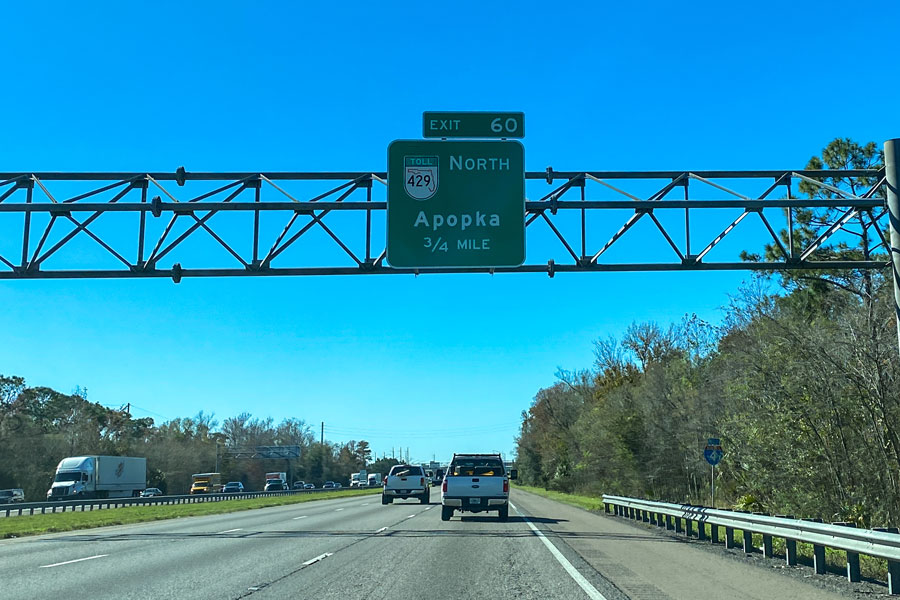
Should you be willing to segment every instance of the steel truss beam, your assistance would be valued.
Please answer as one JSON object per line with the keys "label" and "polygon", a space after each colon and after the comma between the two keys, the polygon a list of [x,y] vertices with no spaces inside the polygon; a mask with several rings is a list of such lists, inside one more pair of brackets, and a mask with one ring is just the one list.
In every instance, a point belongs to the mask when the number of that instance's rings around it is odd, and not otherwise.
{"label": "steel truss beam", "polygon": [[[540,185],[549,188],[539,199],[526,201],[526,226],[529,233],[545,226],[559,244],[557,256],[545,246],[529,247],[529,262],[516,268],[397,269],[385,264],[384,244],[375,242],[384,228],[373,225],[373,217],[383,219],[386,201],[373,199],[373,192],[386,185],[385,172],[275,173],[190,173],[181,168],[172,173],[0,173],[0,279],[123,278],[171,277],[177,283],[184,277],[456,273],[546,273],[643,271],[880,269],[888,265],[886,204],[883,195],[885,171],[679,171],[657,172],[547,171],[525,173],[529,191]],[[772,261],[708,261],[709,254],[742,223],[749,220],[761,222],[766,235],[746,244],[753,249],[769,242],[780,250],[781,259]],[[602,262],[601,258],[643,220],[671,252],[669,261]],[[208,257],[189,257],[190,264],[163,264],[176,249],[185,253],[188,239],[211,238],[234,265],[221,267],[201,263]],[[803,248],[795,247],[796,209],[831,208],[836,216],[818,231],[818,238]],[[871,241],[865,260],[822,260],[818,249],[847,232]],[[741,210],[721,231],[698,246],[692,236],[691,215],[711,209]],[[314,229],[338,249],[344,264],[317,264],[320,248],[305,251],[301,259],[281,255]],[[89,239],[120,266],[116,268],[71,266],[78,261],[66,253],[77,239]],[[246,249],[238,251],[221,227],[210,221],[219,213],[248,215]],[[596,225],[588,219],[599,211],[628,211],[628,217],[604,244],[594,243]],[[823,182],[833,178],[861,178],[875,183],[858,196]],[[117,215],[131,215],[130,229],[99,232],[99,220]],[[801,180],[821,187],[824,198],[797,199],[791,187]],[[325,222],[341,214],[359,214],[359,225],[349,234]],[[49,188],[87,186],[97,186],[60,200]],[[259,223],[265,215],[281,219],[277,233],[266,232]],[[683,211],[683,227],[664,223],[660,215]],[[769,209],[780,209],[784,223],[773,226]],[[198,184],[205,188],[187,199],[177,197]],[[300,184],[319,188],[301,195],[291,187]],[[63,268],[45,268],[49,260],[63,263]],[[778,228],[787,231],[787,243],[777,234]],[[21,254],[9,255],[9,247],[21,248]],[[641,193],[623,189],[640,184]],[[151,224],[162,231],[150,234]],[[761,191],[740,192],[754,186]]]}

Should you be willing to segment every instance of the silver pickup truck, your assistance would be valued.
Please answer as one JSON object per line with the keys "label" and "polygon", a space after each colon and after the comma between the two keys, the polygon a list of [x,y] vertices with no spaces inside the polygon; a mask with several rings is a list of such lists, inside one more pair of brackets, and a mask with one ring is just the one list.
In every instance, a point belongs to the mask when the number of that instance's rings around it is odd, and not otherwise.
{"label": "silver pickup truck", "polygon": [[456,511],[473,513],[496,510],[500,519],[504,521],[508,519],[509,503],[509,479],[516,479],[516,471],[512,468],[507,474],[501,454],[454,454],[442,484],[442,521],[448,521]]}
{"label": "silver pickup truck", "polygon": [[394,465],[385,480],[382,495],[382,504],[390,504],[395,499],[401,499],[414,498],[419,499],[420,503],[429,504],[430,491],[427,485],[424,469],[420,466],[406,465]]}

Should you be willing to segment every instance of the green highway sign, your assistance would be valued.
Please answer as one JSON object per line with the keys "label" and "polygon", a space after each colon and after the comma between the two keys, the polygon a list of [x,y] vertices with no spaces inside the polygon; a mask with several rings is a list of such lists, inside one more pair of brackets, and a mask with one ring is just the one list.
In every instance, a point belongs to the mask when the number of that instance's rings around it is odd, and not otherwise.
{"label": "green highway sign", "polygon": [[525,260],[525,231],[524,148],[518,141],[462,141],[410,140],[391,142],[388,151],[388,182],[386,259],[392,267],[415,268],[520,266]]}
{"label": "green highway sign", "polygon": [[423,137],[428,138],[524,138],[524,112],[423,112]]}

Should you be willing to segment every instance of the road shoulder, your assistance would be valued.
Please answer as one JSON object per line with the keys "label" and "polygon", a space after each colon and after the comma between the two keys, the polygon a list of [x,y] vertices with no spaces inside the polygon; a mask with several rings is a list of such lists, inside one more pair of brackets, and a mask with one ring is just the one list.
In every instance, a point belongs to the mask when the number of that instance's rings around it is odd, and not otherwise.
{"label": "road shoulder", "polygon": [[588,511],[520,490],[513,490],[512,502],[526,514],[533,517],[537,525],[557,547],[565,546],[578,555],[601,576],[628,597],[682,600],[731,600],[785,598],[797,600],[836,600],[854,596],[877,597],[867,583],[858,589],[836,577],[826,586],[806,580],[815,577],[809,569],[798,577],[783,574],[784,566],[775,567],[777,561],[765,559],[765,564],[754,557],[734,556],[720,548],[714,548],[707,542],[693,541],[677,537],[647,526]]}

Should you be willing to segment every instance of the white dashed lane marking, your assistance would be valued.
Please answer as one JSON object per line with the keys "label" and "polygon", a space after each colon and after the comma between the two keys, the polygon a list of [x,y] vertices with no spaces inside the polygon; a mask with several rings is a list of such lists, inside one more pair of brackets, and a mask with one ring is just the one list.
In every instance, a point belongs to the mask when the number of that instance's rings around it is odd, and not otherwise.
{"label": "white dashed lane marking", "polygon": [[332,555],[334,553],[324,553],[301,564],[305,565],[303,566],[308,566],[315,563],[320,561]]}
{"label": "white dashed lane marking", "polygon": [[102,555],[98,555],[76,559],[57,563],[47,565],[43,565],[38,568],[48,568],[81,562],[91,560],[108,556],[106,553]]}

